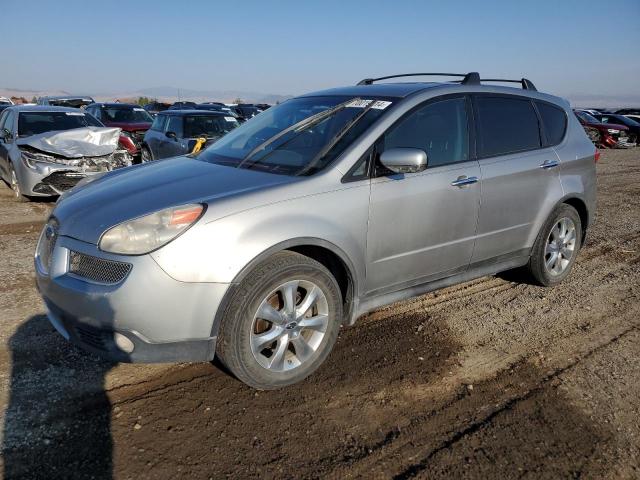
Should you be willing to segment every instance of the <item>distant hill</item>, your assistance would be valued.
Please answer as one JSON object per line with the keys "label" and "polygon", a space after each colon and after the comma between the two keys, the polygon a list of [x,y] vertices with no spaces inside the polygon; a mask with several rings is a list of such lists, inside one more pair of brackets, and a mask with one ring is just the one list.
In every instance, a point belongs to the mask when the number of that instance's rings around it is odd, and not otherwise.
{"label": "distant hill", "polygon": [[23,97],[30,100],[34,97],[53,95],[88,95],[99,101],[112,101],[117,99],[134,98],[142,96],[156,98],[161,101],[172,102],[179,100],[196,101],[219,101],[229,103],[239,98],[248,103],[263,103],[274,104],[292,97],[288,95],[283,95],[235,90],[205,90],[183,89],[167,86],[158,86],[131,91],[111,92],[70,92],[62,90],[35,90],[11,88],[0,88],[0,96],[11,97]]}

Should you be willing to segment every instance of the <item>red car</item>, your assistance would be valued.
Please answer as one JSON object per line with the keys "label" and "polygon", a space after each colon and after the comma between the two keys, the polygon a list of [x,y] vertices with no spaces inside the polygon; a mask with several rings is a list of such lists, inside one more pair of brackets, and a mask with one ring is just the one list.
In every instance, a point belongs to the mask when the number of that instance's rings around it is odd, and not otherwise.
{"label": "red car", "polygon": [[139,159],[140,149],[140,145],[146,132],[151,126],[153,119],[149,113],[140,106],[133,104],[111,103],[93,103],[85,108],[86,111],[95,117],[107,126],[121,128],[123,135],[130,139],[131,145],[128,149],[135,159]]}
{"label": "red car", "polygon": [[594,144],[601,148],[623,148],[628,146],[628,126],[609,123],[603,123],[585,111],[574,110],[575,115],[585,130],[585,131]]}

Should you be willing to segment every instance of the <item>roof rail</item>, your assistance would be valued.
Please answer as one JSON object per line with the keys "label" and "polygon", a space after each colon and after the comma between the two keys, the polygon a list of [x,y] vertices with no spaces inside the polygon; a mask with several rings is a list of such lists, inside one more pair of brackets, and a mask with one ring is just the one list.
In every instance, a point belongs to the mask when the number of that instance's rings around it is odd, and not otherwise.
{"label": "roof rail", "polygon": [[480,85],[480,77],[478,72],[470,72],[466,74],[446,73],[413,73],[393,75],[376,78],[366,78],[357,83],[357,85],[370,85],[377,81],[394,78],[418,76],[440,76],[463,77],[459,82],[462,84],[473,84]]}
{"label": "roof rail", "polygon": [[526,90],[537,91],[537,90],[533,83],[529,80],[525,78],[521,78],[520,80],[504,79],[486,79],[482,78],[479,82],[498,82],[513,83],[517,83],[521,84],[522,88]]}

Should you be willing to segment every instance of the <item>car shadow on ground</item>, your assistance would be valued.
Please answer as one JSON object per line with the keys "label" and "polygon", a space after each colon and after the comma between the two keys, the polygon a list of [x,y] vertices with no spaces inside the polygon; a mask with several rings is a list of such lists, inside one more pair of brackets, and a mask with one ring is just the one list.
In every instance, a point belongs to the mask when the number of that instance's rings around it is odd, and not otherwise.
{"label": "car shadow on ground", "polygon": [[2,451],[5,479],[73,478],[111,479],[112,472],[111,403],[105,391],[105,376],[115,365],[84,352],[67,342],[51,325],[45,315],[38,315],[30,318],[19,327],[9,341],[11,356],[11,373],[9,399],[4,421]]}

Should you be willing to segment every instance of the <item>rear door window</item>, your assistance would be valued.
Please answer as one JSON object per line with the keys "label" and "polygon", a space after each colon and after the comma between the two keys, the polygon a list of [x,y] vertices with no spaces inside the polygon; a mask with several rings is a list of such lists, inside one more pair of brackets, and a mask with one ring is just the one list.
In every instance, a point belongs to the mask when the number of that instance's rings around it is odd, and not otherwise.
{"label": "rear door window", "polygon": [[535,101],[540,116],[543,124],[546,137],[545,146],[552,146],[557,145],[561,142],[565,135],[567,124],[567,118],[564,110],[560,108],[547,103]]}
{"label": "rear door window", "polygon": [[536,149],[542,146],[538,118],[532,104],[529,99],[503,96],[476,96],[477,124],[479,155],[483,158]]}

